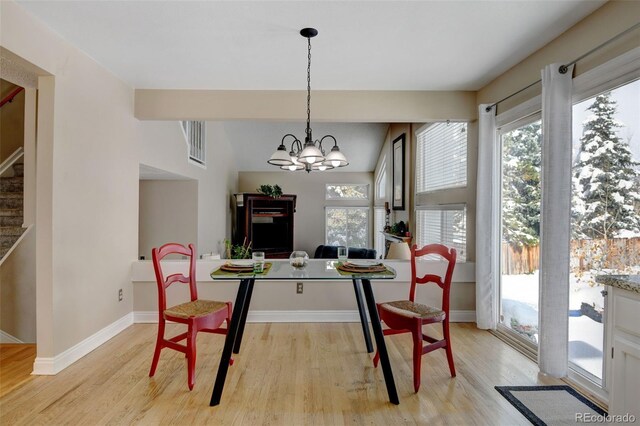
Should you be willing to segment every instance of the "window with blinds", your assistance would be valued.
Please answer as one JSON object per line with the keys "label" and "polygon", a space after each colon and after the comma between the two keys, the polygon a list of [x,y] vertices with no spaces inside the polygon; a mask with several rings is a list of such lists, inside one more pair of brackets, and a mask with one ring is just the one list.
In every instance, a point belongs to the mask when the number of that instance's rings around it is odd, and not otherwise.
{"label": "window with blinds", "polygon": [[385,226],[385,208],[374,208],[374,248],[376,251],[378,258],[384,258],[385,254],[385,240],[384,236],[382,232]]}
{"label": "window with blinds", "polygon": [[416,170],[416,192],[421,193],[443,189],[467,186],[467,123],[449,123],[436,123],[418,130],[417,135]]}
{"label": "window with blinds", "polygon": [[205,121],[181,121],[182,128],[188,147],[188,159],[193,162],[202,166],[206,166],[206,156]]}
{"label": "window with blinds", "polygon": [[466,262],[466,209],[465,205],[449,205],[447,206],[427,207],[416,210],[416,243],[418,247],[422,247],[428,244],[439,243],[456,249],[457,253],[457,262]]}

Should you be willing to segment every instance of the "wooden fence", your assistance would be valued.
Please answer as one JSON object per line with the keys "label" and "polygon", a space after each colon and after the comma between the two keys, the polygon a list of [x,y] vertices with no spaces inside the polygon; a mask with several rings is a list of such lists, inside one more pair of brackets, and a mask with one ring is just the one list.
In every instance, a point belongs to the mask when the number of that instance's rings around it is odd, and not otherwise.
{"label": "wooden fence", "polygon": [[[640,265],[640,238],[624,238],[604,240],[571,240],[571,270],[575,272],[593,269],[619,269],[623,270],[627,267]],[[519,247],[503,242],[501,263],[502,273],[507,275],[532,273],[539,268],[539,246],[527,246]]]}

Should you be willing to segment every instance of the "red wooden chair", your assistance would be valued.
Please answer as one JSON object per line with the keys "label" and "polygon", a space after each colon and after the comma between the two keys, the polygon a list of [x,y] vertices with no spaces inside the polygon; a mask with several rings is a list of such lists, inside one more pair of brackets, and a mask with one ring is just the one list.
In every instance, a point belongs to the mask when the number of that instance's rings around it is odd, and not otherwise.
{"label": "red wooden chair", "polygon": [[[439,244],[430,244],[418,250],[416,244],[411,247],[411,266],[412,278],[409,296],[409,300],[396,301],[377,304],[380,318],[389,328],[383,331],[384,335],[391,335],[411,332],[413,337],[413,352],[414,388],[417,393],[420,387],[421,361],[421,356],[436,349],[445,348],[450,371],[452,377],[456,376],[449,331],[449,301],[451,280],[456,260],[456,250]],[[444,279],[439,275],[427,274],[419,278],[416,273],[416,258],[434,253],[445,259],[448,263]],[[414,302],[417,284],[431,283],[437,284],[443,291],[441,309]],[[443,329],[443,339],[438,340],[423,333],[422,329],[425,324],[437,323],[441,321]],[[379,353],[376,353],[373,361],[376,368],[379,360]],[[423,347],[422,341],[430,343]]]}
{"label": "red wooden chair", "polygon": [[[210,301],[198,299],[196,283],[196,257],[194,245],[189,243],[188,248],[176,243],[169,243],[157,248],[153,248],[152,255],[158,290],[159,311],[158,332],[155,350],[149,376],[154,376],[159,359],[160,353],[163,348],[170,348],[185,354],[187,361],[189,390],[192,390],[195,382],[194,374],[196,357],[196,335],[200,331],[226,335],[228,329],[220,327],[225,320],[229,326],[232,310],[231,302]],[[170,254],[177,254],[189,257],[189,275],[173,274],[165,277],[162,272],[161,259]],[[166,306],[166,289],[175,282],[188,283],[191,301],[168,308]],[[169,339],[164,339],[166,320],[187,325],[187,331]],[[186,339],[186,344],[179,344],[179,342]],[[229,364],[234,364],[232,359]]]}

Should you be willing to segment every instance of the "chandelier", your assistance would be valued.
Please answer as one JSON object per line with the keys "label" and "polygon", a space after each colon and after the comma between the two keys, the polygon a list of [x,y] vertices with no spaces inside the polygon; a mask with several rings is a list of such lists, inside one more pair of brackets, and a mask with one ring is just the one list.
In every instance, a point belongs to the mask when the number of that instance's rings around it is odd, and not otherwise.
{"label": "chandelier", "polygon": [[[346,158],[339,149],[336,138],[331,135],[326,135],[319,140],[313,141],[312,132],[310,125],[310,107],[311,97],[310,78],[311,56],[311,38],[317,36],[318,32],[315,28],[304,28],[299,32],[303,37],[307,38],[308,42],[307,93],[307,116],[304,146],[294,134],[286,134],[282,139],[281,143],[267,162],[282,169],[291,171],[304,170],[308,172],[315,170],[322,171],[345,166],[349,164]],[[328,139],[332,140],[334,145],[327,155],[323,146],[323,142]],[[291,140],[290,150],[288,152],[285,143]]]}

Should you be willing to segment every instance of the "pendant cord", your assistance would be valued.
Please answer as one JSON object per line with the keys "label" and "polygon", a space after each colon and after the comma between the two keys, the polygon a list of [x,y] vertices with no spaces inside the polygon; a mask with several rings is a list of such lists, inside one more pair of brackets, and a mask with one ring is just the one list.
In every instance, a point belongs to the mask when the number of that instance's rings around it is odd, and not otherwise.
{"label": "pendant cord", "polygon": [[312,38],[308,37],[308,57],[307,80],[307,92],[308,90],[307,97],[307,125],[306,130],[307,138],[306,138],[308,142],[312,142],[312,139],[310,125],[310,102],[311,98],[310,91],[310,77],[311,55],[311,39]]}

